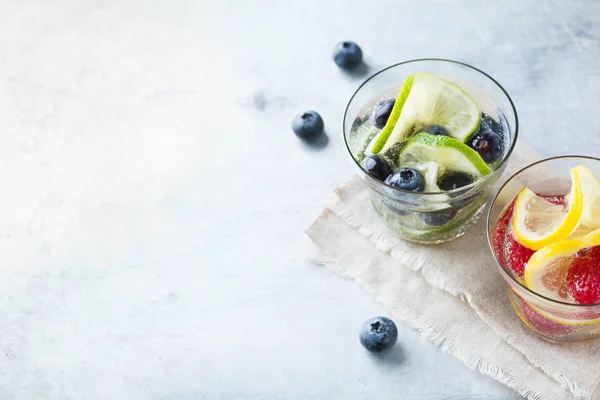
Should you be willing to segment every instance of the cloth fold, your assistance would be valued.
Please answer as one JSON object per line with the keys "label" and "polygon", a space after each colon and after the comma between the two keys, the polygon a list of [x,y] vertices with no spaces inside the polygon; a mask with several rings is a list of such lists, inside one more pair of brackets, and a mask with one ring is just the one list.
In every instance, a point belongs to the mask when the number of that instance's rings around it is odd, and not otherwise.
{"label": "cloth fold", "polygon": [[[592,399],[600,397],[597,387],[600,380],[600,343],[557,345],[543,341],[523,327],[510,306],[504,281],[497,271],[487,242],[484,217],[464,236],[449,243],[434,246],[418,245],[401,240],[387,229],[377,216],[370,203],[370,189],[356,176],[337,190],[323,212],[306,231],[318,249],[313,259],[341,275],[353,279],[404,323],[420,331],[445,351],[461,360],[467,367],[478,370],[507,385],[528,399],[567,399],[571,398]],[[518,169],[539,158],[522,142],[515,151],[503,179],[507,179]],[[495,193],[500,181],[491,192]]]}

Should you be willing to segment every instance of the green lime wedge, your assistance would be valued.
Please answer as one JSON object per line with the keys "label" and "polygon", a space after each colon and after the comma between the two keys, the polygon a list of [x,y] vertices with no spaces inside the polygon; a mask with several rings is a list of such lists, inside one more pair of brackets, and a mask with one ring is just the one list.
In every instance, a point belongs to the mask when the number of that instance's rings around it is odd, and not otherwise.
{"label": "green lime wedge", "polygon": [[480,111],[478,106],[471,96],[457,85],[427,73],[418,73],[406,78],[388,121],[371,150],[374,154],[385,152],[397,143],[404,142],[427,126],[437,125],[446,129],[450,135],[461,142],[465,141],[478,129],[480,121]]}
{"label": "green lime wedge", "polygon": [[433,135],[426,133],[419,133],[410,140],[401,152],[399,156],[399,164],[403,166],[419,165],[423,165],[428,162],[436,162],[438,168],[437,173],[439,177],[447,171],[456,171],[468,173],[478,178],[486,175],[492,172],[492,171],[475,150],[472,149],[463,143],[451,137]]}
{"label": "green lime wedge", "polygon": [[375,154],[379,153],[384,147],[388,141],[396,124],[400,117],[404,105],[411,91],[411,88],[413,84],[413,76],[408,76],[403,83],[399,94],[395,102],[387,122],[382,131],[373,145],[371,152]]}

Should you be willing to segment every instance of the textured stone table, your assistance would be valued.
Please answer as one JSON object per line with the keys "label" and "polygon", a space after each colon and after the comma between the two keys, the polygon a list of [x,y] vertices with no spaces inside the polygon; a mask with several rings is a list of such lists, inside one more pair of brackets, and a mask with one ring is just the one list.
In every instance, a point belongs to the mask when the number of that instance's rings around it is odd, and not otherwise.
{"label": "textured stone table", "polygon": [[[331,47],[340,40],[355,39],[363,48],[369,73],[400,60],[435,56],[470,62],[495,76],[512,95],[520,114],[522,138],[545,156],[567,153],[599,154],[600,144],[599,3],[590,1],[405,1],[210,1],[109,0],[1,1],[0,7],[0,399],[112,400],[285,399],[478,399],[517,398],[509,389],[461,365],[411,330],[401,326],[398,347],[382,358],[373,358],[360,347],[356,332],[365,318],[386,312],[353,284],[308,263],[303,230],[318,213],[331,189],[354,173],[341,137],[341,119],[347,100],[365,76],[347,75],[331,62]],[[307,108],[320,111],[326,122],[328,141],[307,147],[290,132],[290,118]]]}

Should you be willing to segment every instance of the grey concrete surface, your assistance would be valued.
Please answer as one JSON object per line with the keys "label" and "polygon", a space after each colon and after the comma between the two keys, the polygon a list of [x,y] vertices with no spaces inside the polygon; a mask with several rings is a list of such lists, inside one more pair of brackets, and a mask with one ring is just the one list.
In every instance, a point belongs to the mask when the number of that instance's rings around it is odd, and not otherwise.
{"label": "grey concrete surface", "polygon": [[[398,61],[421,57],[445,57],[470,63],[494,75],[512,95],[520,114],[522,139],[545,156],[568,153],[597,155],[600,149],[600,65],[600,3],[581,0],[563,1],[512,0],[499,2],[455,0],[295,1],[3,0],[0,9],[0,400],[58,399],[194,400],[206,399],[517,399],[509,389],[467,368],[403,325],[395,351],[377,359],[361,349],[356,334],[365,318],[387,313],[355,285],[308,263],[303,230],[319,212],[332,188],[351,176],[353,169],[342,144],[341,119],[346,102],[364,77],[343,73],[330,60],[334,43],[351,38],[362,46],[369,73]],[[292,116],[307,109],[317,109],[325,119],[328,142],[307,147],[289,130]]]}

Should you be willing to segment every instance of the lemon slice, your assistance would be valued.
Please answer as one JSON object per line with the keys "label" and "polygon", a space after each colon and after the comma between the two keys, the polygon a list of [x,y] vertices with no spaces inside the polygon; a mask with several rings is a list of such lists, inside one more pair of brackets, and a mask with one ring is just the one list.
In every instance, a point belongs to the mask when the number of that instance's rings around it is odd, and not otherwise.
{"label": "lemon slice", "polygon": [[478,129],[480,121],[480,110],[474,99],[466,92],[457,85],[427,73],[417,73],[406,78],[386,125],[370,150],[375,154],[388,151],[397,143],[402,143],[426,127],[432,125],[437,125],[446,129],[450,135],[462,143],[467,139]]}
{"label": "lemon slice", "polygon": [[591,230],[600,228],[600,182],[592,173],[589,169],[581,165],[572,168],[572,172],[577,178],[580,183],[582,189],[583,203],[583,208],[581,222],[581,228]]}
{"label": "lemon slice", "polygon": [[574,312],[570,313],[564,313],[563,315],[559,315],[551,314],[541,309],[530,304],[530,307],[538,313],[547,319],[562,325],[569,326],[596,325],[600,323],[600,316],[596,313],[589,316],[583,316]]}
{"label": "lemon slice", "polygon": [[566,282],[566,278],[571,262],[571,258],[574,254],[583,249],[600,245],[600,229],[580,238],[558,241],[546,246],[534,253],[526,265],[524,272],[524,280],[527,287],[533,291],[543,296],[561,301],[565,301],[570,302]]}
{"label": "lemon slice", "polygon": [[583,212],[583,197],[580,179],[575,170],[571,171],[572,182],[571,191],[565,198],[567,203],[566,207],[539,196],[526,187],[518,194],[515,205],[512,223],[513,232],[519,243],[533,250],[538,250],[555,242],[567,239],[580,225]]}
{"label": "lemon slice", "polygon": [[538,332],[547,335],[557,336],[564,335],[571,333],[573,330],[572,326],[582,324],[572,324],[571,326],[555,319],[548,318],[548,315],[542,312],[538,309],[517,296],[508,294],[512,306],[518,318],[530,329],[535,332]]}

